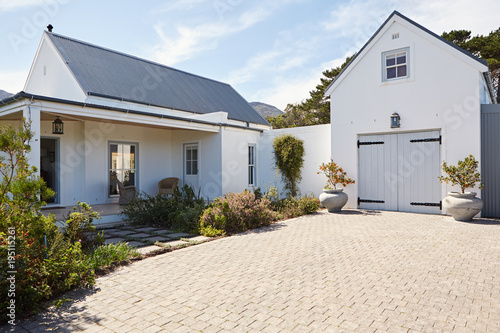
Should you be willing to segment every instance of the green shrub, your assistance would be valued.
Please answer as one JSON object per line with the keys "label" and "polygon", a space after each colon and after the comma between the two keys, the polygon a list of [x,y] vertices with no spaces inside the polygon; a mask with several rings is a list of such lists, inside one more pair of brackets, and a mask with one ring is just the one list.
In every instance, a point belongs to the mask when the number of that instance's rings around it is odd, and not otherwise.
{"label": "green shrub", "polygon": [[123,206],[122,213],[131,224],[142,225],[153,225],[160,226],[186,232],[191,232],[197,229],[198,224],[198,220],[206,206],[204,199],[194,193],[192,187],[185,185],[180,189],[176,189],[171,197],[160,194],[153,196],[141,192],[138,197]]}
{"label": "green shrub", "polygon": [[66,217],[65,234],[66,237],[70,243],[80,242],[83,250],[87,252],[97,246],[102,245],[104,238],[103,232],[97,233],[92,220],[101,218],[98,212],[93,211],[89,205],[83,202],[77,202],[78,206],[73,207],[73,212]]}
{"label": "green shrub", "polygon": [[[41,302],[78,285],[90,285],[94,283],[94,273],[82,262],[83,254],[80,242],[70,243],[56,227],[54,216],[44,216],[41,212],[41,207],[46,204],[42,199],[49,198],[54,194],[37,174],[37,168],[29,166],[27,155],[31,149],[29,143],[33,136],[29,123],[23,119],[21,126],[17,129],[11,126],[0,126],[0,197],[0,322],[11,320],[6,314],[8,305],[14,300],[17,314],[38,308]],[[12,284],[7,278],[16,280]],[[14,270],[18,273],[8,273]]]}
{"label": "green shrub", "polygon": [[202,234],[207,235],[210,233],[235,233],[263,226],[268,225],[276,218],[276,213],[269,208],[270,202],[266,199],[256,200],[254,194],[248,191],[240,193],[230,193],[215,199],[209,207],[204,212],[200,220],[200,229]]}
{"label": "green shrub", "polygon": [[117,262],[140,256],[140,253],[136,250],[128,245],[129,244],[123,242],[119,242],[119,243],[103,245],[96,247],[91,253],[86,256],[85,261],[86,265],[94,269],[103,268],[109,266],[114,262]]}
{"label": "green shrub", "polygon": [[319,199],[312,196],[304,196],[296,198],[291,198],[283,199],[278,206],[277,211],[281,214],[283,218],[292,218],[304,215],[315,213],[319,208],[320,204]]}
{"label": "green shrub", "polygon": [[299,197],[292,197],[281,199],[280,200],[277,188],[273,185],[266,185],[266,191],[263,195],[263,198],[269,200],[271,209],[278,213],[277,219],[286,219],[314,213],[319,209],[320,205],[319,199],[311,195],[307,195]]}

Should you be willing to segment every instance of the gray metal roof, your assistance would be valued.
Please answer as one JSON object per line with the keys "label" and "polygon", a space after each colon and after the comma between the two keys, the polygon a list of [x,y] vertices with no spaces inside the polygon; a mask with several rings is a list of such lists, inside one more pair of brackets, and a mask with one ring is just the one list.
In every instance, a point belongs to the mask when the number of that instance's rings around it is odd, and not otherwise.
{"label": "gray metal roof", "polygon": [[135,102],[150,105],[203,114],[220,111],[227,112],[230,119],[253,123],[269,125],[267,121],[235,90],[228,84],[198,76],[146,60],[60,35],[46,32],[49,37],[85,92],[90,95]]}

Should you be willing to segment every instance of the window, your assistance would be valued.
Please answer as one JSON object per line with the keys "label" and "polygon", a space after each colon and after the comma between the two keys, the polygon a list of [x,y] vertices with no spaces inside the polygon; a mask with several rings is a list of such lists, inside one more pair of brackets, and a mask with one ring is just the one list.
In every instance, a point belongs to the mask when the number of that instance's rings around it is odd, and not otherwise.
{"label": "window", "polygon": [[255,145],[249,145],[248,148],[248,182],[249,186],[255,186],[256,184],[256,174],[255,153]]}
{"label": "window", "polygon": [[408,69],[408,49],[401,49],[403,50],[392,51],[383,53],[383,63],[384,73],[383,80],[386,81],[403,78],[407,78],[409,76]]}
{"label": "window", "polygon": [[186,144],[185,147],[185,174],[188,175],[198,175],[198,145],[196,144]]}
{"label": "window", "polygon": [[109,164],[110,168],[109,170],[110,176],[109,195],[118,195],[118,185],[116,180],[120,181],[125,186],[136,185],[136,165],[137,147],[135,144],[117,143],[111,143],[109,146]]}

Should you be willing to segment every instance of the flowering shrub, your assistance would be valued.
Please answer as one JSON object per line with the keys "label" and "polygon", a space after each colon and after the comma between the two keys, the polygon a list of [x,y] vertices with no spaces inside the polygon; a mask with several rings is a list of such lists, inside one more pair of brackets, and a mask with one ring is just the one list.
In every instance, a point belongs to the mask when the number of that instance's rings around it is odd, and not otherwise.
{"label": "flowering shrub", "polygon": [[345,171],[337,164],[331,159],[329,163],[324,163],[320,166],[318,174],[323,173],[327,176],[327,184],[324,189],[336,189],[337,184],[341,184],[344,187],[350,184],[354,184],[355,181],[348,177]]}
{"label": "flowering shrub", "polygon": [[462,193],[465,193],[465,189],[470,188],[474,188],[475,184],[479,182],[480,183],[478,187],[479,189],[483,189],[483,183],[481,183],[481,178],[480,174],[477,170],[479,163],[472,154],[470,155],[463,160],[464,161],[459,160],[457,166],[452,165],[448,166],[446,162],[443,161],[442,168],[444,172],[448,174],[446,177],[442,176],[437,177],[442,181],[447,183],[451,182],[452,185],[460,185]]}
{"label": "flowering shrub", "polygon": [[276,218],[276,213],[269,208],[270,202],[266,199],[256,200],[254,193],[246,191],[239,193],[229,193],[222,197],[216,198],[208,208],[204,212],[200,220],[200,230],[203,235],[213,235],[229,233],[230,234],[268,225]]}
{"label": "flowering shrub", "polygon": [[198,221],[206,206],[205,200],[199,194],[195,194],[193,188],[185,184],[182,188],[174,190],[174,194],[170,197],[160,194],[153,196],[145,193],[141,193],[133,200],[123,206],[122,214],[126,216],[126,220],[132,224],[141,225],[160,225],[164,227],[186,232],[192,232],[196,230],[198,226]]}

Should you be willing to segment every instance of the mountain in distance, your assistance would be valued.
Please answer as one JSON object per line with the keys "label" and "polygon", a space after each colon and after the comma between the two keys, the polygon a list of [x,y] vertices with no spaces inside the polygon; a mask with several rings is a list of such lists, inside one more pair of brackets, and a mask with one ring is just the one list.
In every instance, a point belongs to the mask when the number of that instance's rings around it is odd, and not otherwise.
{"label": "mountain in distance", "polygon": [[257,102],[250,102],[249,104],[262,116],[265,118],[278,116],[279,115],[285,113],[274,106],[265,103]]}
{"label": "mountain in distance", "polygon": [[0,89],[0,100],[6,98],[10,96],[12,96],[12,94]]}

